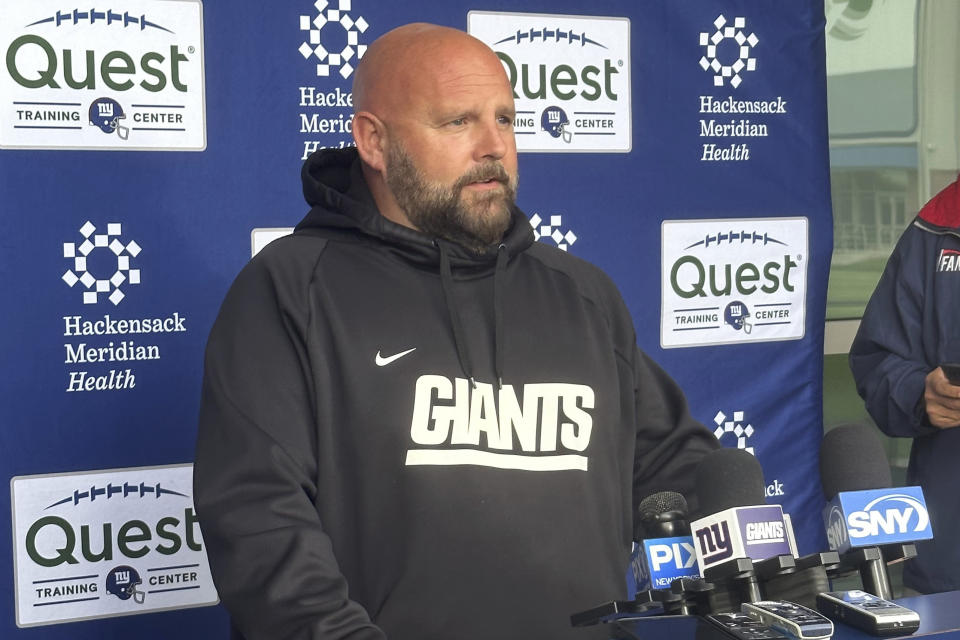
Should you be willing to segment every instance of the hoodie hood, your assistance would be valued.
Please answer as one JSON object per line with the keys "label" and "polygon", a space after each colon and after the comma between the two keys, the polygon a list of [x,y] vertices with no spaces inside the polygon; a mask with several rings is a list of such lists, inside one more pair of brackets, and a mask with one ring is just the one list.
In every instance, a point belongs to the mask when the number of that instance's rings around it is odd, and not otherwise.
{"label": "hoodie hood", "polygon": [[305,161],[301,173],[304,197],[312,209],[296,227],[296,233],[324,229],[335,234],[352,234],[374,238],[388,245],[391,250],[402,254],[405,258],[423,266],[436,265],[440,262],[439,243],[446,245],[453,268],[472,270],[492,268],[501,247],[505,248],[508,258],[518,255],[534,242],[533,231],[525,215],[516,207],[512,208],[511,223],[501,243],[492,245],[479,254],[454,243],[444,241],[391,221],[380,214],[361,171],[359,156],[355,148],[317,150]]}
{"label": "hoodie hood", "polygon": [[956,231],[960,230],[960,179],[953,182],[930,200],[921,210],[918,215],[921,220],[942,230],[949,230]]}
{"label": "hoodie hood", "polygon": [[374,239],[387,250],[420,267],[437,271],[461,368],[466,378],[475,385],[471,355],[468,349],[461,311],[454,295],[455,278],[493,277],[494,354],[495,372],[499,386],[503,384],[504,306],[504,275],[511,261],[534,242],[533,230],[525,216],[517,207],[512,207],[510,225],[502,241],[479,253],[452,242],[431,236],[388,220],[379,213],[362,173],[358,153],[355,148],[316,151],[310,156],[303,166],[302,175],[304,195],[312,209],[296,228],[295,233]]}

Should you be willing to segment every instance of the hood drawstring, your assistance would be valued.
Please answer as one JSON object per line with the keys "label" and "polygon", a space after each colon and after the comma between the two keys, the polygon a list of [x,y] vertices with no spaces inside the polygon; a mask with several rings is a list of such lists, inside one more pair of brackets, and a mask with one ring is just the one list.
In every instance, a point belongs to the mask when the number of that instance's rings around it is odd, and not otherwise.
{"label": "hood drawstring", "polygon": [[451,321],[455,344],[460,365],[465,375],[469,380],[472,387],[476,387],[469,356],[463,336],[463,330],[458,309],[454,301],[453,278],[448,249],[444,241],[435,241],[440,253],[440,268],[441,284],[448,313]]}
{"label": "hood drawstring", "polygon": [[502,369],[503,355],[503,322],[502,317],[503,277],[509,256],[506,245],[502,243],[498,245],[496,265],[494,276],[494,314],[495,336],[495,372],[499,389],[503,388],[503,373]]}
{"label": "hood drawstring", "polygon": [[[441,285],[448,314],[451,322],[458,359],[462,370],[474,389],[476,385],[468,349],[463,334],[463,329],[459,311],[454,298],[453,277],[448,247],[443,240],[434,241],[440,253],[440,267]],[[493,302],[495,355],[494,367],[498,388],[503,388],[503,373],[502,369],[504,342],[503,305],[504,275],[509,256],[506,245],[502,243],[498,246],[494,275],[493,288],[494,298]]]}

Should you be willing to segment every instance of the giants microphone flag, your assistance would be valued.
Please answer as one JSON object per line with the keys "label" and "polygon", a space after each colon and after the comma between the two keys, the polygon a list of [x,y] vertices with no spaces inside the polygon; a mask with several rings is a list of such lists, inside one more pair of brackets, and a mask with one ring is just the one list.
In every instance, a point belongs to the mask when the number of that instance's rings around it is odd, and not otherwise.
{"label": "giants microphone flag", "polygon": [[728,509],[692,522],[691,526],[699,568],[702,572],[729,559],[745,557],[760,560],[780,555],[793,555],[787,529],[788,525],[780,505],[755,505]]}
{"label": "giants microphone flag", "polygon": [[759,560],[781,555],[795,555],[791,526],[780,505],[765,505],[763,474],[759,462],[747,452],[739,449],[719,449],[705,456],[697,468],[696,487],[703,509],[711,514],[690,523],[699,568],[702,575],[710,568],[736,558],[748,558]]}

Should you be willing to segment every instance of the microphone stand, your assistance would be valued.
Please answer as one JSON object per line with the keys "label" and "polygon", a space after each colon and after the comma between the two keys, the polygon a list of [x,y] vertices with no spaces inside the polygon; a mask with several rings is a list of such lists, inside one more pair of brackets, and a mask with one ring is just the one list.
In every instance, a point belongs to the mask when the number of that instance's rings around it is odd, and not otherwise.
{"label": "microphone stand", "polygon": [[709,568],[704,573],[704,579],[714,584],[715,588],[710,599],[711,612],[720,613],[739,611],[742,602],[756,602],[762,600],[759,584],[752,559],[745,558],[735,558]]}
{"label": "microphone stand", "polygon": [[700,578],[676,578],[671,584],[669,595],[655,596],[664,603],[664,610],[666,614],[685,615],[704,615],[710,612],[710,597],[715,588],[713,584]]}
{"label": "microphone stand", "polygon": [[838,552],[831,551],[810,554],[795,559],[790,557],[793,562],[793,570],[774,573],[769,570],[765,573],[761,571],[761,575],[763,591],[768,599],[794,602],[815,610],[816,606],[816,594],[830,590],[828,571],[832,571],[841,563]]}
{"label": "microphone stand", "polygon": [[893,600],[892,592],[883,555],[878,546],[851,549],[843,554],[839,568],[841,573],[854,569],[859,572],[864,591],[883,599]]}
{"label": "microphone stand", "polygon": [[879,546],[850,549],[842,555],[839,565],[828,569],[828,574],[832,577],[849,574],[855,571],[859,572],[864,591],[888,600],[893,599],[892,589],[889,580],[887,569],[887,564],[894,564],[915,557],[917,553],[915,543],[896,543]]}

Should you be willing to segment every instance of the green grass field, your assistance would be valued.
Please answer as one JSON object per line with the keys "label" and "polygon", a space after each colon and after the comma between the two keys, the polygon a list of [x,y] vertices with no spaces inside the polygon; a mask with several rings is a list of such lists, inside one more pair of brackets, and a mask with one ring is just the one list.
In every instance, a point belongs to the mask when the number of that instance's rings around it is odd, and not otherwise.
{"label": "green grass field", "polygon": [[828,320],[834,320],[860,318],[869,299],[881,275],[887,261],[887,257],[875,257],[847,264],[838,265],[834,263],[831,268],[828,287],[826,316]]}

